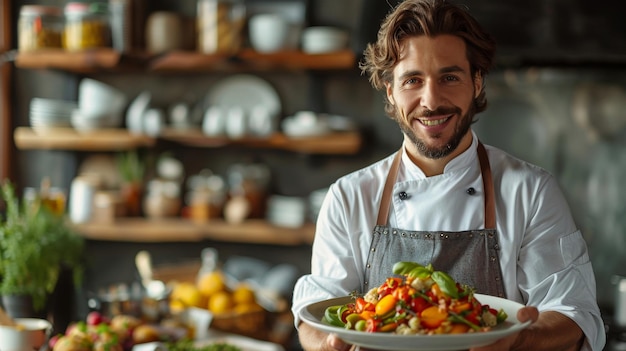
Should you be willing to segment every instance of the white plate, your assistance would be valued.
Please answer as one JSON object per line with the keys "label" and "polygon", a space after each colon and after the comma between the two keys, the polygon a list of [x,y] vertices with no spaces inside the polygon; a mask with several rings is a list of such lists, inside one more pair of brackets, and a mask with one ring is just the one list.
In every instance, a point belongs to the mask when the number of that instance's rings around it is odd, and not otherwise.
{"label": "white plate", "polygon": [[383,333],[370,333],[340,328],[323,323],[322,318],[327,307],[335,305],[341,305],[351,301],[352,297],[344,297],[327,300],[311,304],[301,311],[300,316],[303,321],[315,328],[324,332],[337,334],[340,338],[349,343],[364,347],[394,351],[448,351],[465,350],[469,348],[487,345],[497,340],[523,329],[528,326],[530,322],[521,323],[516,319],[517,311],[524,306],[513,301],[487,295],[475,294],[476,298],[483,304],[487,304],[496,309],[502,308],[508,315],[507,320],[501,325],[487,332],[458,334],[420,335],[402,335]]}
{"label": "white plate", "polygon": [[[207,347],[211,345],[223,343],[237,347],[242,351],[286,351],[281,345],[269,342],[254,339],[242,336],[231,334],[214,333],[216,334],[204,340],[194,341],[194,347],[199,348]],[[132,351],[169,351],[164,342],[151,342],[149,343],[138,344],[133,346]]]}
{"label": "white plate", "polygon": [[242,74],[244,75],[235,75],[224,79],[215,84],[209,93],[208,98],[209,106],[217,106],[226,110],[231,107],[241,107],[245,109],[249,112],[256,106],[262,105],[266,107],[272,117],[278,117],[281,111],[281,102],[277,92],[268,82],[256,76]]}
{"label": "white plate", "polygon": [[206,341],[200,341],[195,343],[195,346],[199,347],[206,346],[217,343],[224,343],[235,346],[244,351],[284,351],[283,347],[277,344],[273,343],[236,335],[232,335],[228,335],[220,336],[213,337]]}

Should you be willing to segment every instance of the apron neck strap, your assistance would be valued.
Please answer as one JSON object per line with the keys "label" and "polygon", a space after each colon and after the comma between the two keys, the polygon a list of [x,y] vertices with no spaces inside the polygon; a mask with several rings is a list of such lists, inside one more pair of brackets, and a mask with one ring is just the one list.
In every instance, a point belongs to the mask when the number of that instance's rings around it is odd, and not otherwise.
{"label": "apron neck strap", "polygon": [[[495,194],[491,170],[487,154],[483,145],[479,140],[477,152],[481,169],[484,192],[484,202],[485,224],[485,229],[492,229],[496,227],[495,220]],[[402,147],[396,154],[394,158],[386,180],[379,209],[377,221],[377,225],[386,225],[389,213],[393,189],[399,168],[403,151]]]}
{"label": "apron neck strap", "polygon": [[484,193],[484,203],[485,225],[486,229],[496,229],[495,214],[495,194],[492,175],[488,156],[483,144],[479,140],[478,145],[478,156],[481,169]]}
{"label": "apron neck strap", "polygon": [[386,225],[390,207],[390,206],[393,187],[397,178],[397,174],[399,169],[402,153],[403,151],[402,148],[398,151],[397,151],[388,174],[383,191],[383,195],[381,201],[379,209],[377,221],[377,225]]}

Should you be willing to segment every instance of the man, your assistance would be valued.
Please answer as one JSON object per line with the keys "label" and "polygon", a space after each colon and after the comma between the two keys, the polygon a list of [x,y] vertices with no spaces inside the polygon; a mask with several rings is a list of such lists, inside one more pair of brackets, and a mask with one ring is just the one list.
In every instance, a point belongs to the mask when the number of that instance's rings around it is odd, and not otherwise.
{"label": "man", "polygon": [[[517,315],[518,320],[533,322],[529,327],[492,345],[471,350],[601,350],[605,342],[604,328],[595,296],[595,280],[583,237],[576,227],[566,202],[554,178],[544,170],[517,159],[493,147],[483,146],[470,128],[476,114],[486,109],[485,78],[493,64],[495,42],[465,10],[442,0],[406,0],[395,8],[382,23],[376,43],[368,45],[361,68],[368,74],[372,85],[386,94],[386,113],[399,124],[404,136],[401,150],[381,161],[339,179],[331,186],[318,218],[310,274],[299,279],[294,290],[293,311],[296,316],[309,303],[357,292],[365,293],[391,275],[391,266],[398,261],[414,261],[450,273],[456,280],[472,286],[480,293],[504,297],[527,305]],[[304,350],[346,350],[350,347],[335,335],[327,335],[296,319],[300,340]]]}

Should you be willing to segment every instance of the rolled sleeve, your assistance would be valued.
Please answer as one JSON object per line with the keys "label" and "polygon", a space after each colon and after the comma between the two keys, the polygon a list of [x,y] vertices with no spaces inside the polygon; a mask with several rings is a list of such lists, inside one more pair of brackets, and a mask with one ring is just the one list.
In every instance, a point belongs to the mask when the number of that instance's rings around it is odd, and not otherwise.
{"label": "rolled sleeve", "polygon": [[[583,350],[601,351],[606,341],[604,325],[597,304],[595,279],[584,240],[580,231],[576,231],[559,239],[555,245],[543,245],[541,250],[532,250],[533,254],[521,255],[520,260],[534,260],[535,264],[519,264],[523,267],[533,267],[522,271],[520,287],[522,294],[527,300],[525,304],[535,306],[541,311],[556,311],[568,317],[578,324],[585,335],[586,341]],[[538,261],[537,255],[550,255]],[[545,275],[547,271],[555,273]],[[542,262],[541,266],[535,263]]]}

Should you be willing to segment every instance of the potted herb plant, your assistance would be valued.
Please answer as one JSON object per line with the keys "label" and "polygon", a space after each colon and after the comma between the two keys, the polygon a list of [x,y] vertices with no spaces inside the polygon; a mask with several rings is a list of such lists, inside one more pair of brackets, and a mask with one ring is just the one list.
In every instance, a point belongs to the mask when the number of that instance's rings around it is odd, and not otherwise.
{"label": "potted herb plant", "polygon": [[141,213],[141,199],[143,195],[143,180],[145,167],[143,161],[138,154],[136,150],[120,153],[119,153],[116,158],[118,169],[122,178],[121,191],[122,198],[124,199],[127,216],[139,216]]}
{"label": "potted herb plant", "polygon": [[84,239],[72,231],[66,223],[65,218],[52,212],[43,205],[20,202],[10,181],[5,180],[1,185],[0,194],[6,209],[4,216],[0,220],[0,291],[5,309],[11,312],[9,297],[22,297],[32,302],[32,311],[38,313],[44,311],[49,297],[56,287],[60,274],[65,270],[69,270],[72,274],[74,286],[79,286],[82,280]]}

